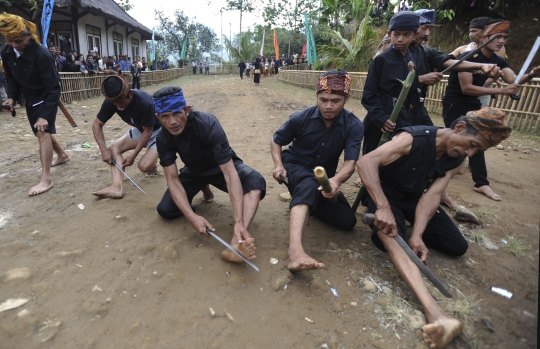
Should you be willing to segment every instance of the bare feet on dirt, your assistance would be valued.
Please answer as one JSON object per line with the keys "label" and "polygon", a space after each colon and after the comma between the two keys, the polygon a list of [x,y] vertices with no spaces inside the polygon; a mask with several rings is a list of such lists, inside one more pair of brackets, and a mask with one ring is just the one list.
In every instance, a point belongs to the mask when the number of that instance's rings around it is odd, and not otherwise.
{"label": "bare feet on dirt", "polygon": [[289,250],[289,259],[288,270],[291,271],[307,270],[316,269],[324,269],[324,264],[318,262],[312,258],[303,251],[297,251],[299,252]]}
{"label": "bare feet on dirt", "polygon": [[32,187],[29,191],[28,196],[33,196],[38,195],[47,191],[52,188],[53,184],[51,180],[46,180],[48,181],[40,181],[37,185]]}
{"label": "bare feet on dirt", "polygon": [[202,201],[206,203],[210,203],[213,202],[214,198],[214,195],[209,186],[210,185],[206,185],[202,190],[203,194],[203,198]]}
{"label": "bare feet on dirt", "polygon": [[145,173],[146,177],[148,177],[157,176],[158,174],[157,165],[155,165],[150,171]]}
{"label": "bare feet on dirt", "polygon": [[70,161],[70,157],[66,154],[59,156],[51,163],[51,167],[54,167],[61,164],[64,164]]}
{"label": "bare feet on dirt", "polygon": [[454,318],[448,317],[444,317],[430,324],[424,325],[422,329],[423,335],[425,341],[428,345],[430,349],[440,349],[445,348],[448,343],[462,332],[463,324],[458,320]]}
{"label": "bare feet on dirt", "polygon": [[441,197],[441,204],[442,204],[449,208],[450,210],[455,211],[457,210],[459,206],[454,202],[452,198],[448,195],[446,191],[444,191]]}
{"label": "bare feet on dirt", "polygon": [[[248,238],[240,243],[240,244],[232,242],[231,245],[234,248],[241,254],[248,259],[255,259],[256,257],[255,255],[256,249],[253,238]],[[221,258],[226,261],[230,262],[241,263],[244,261],[231,251],[229,249],[225,249],[221,254]]]}
{"label": "bare feet on dirt", "polygon": [[500,196],[493,191],[488,185],[486,185],[476,188],[477,187],[473,188],[475,191],[481,193],[485,195],[489,198],[495,201],[500,201],[502,200]]}
{"label": "bare feet on dirt", "polygon": [[108,187],[100,190],[96,192],[93,192],[92,195],[96,196],[99,198],[104,198],[121,199],[123,196],[123,190],[119,188],[111,186]]}

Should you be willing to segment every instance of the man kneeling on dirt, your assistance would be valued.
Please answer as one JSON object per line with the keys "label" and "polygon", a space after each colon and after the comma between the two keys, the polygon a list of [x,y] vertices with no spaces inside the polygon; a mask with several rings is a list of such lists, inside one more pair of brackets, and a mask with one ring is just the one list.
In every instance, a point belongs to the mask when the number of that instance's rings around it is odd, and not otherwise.
{"label": "man kneeling on dirt", "polygon": [[[123,195],[123,174],[114,166],[113,161],[122,167],[131,166],[142,149],[148,148],[138,163],[139,170],[153,176],[157,173],[156,163],[158,156],[156,148],[156,137],[161,129],[161,125],[155,115],[153,100],[149,94],[140,90],[131,90],[127,81],[122,75],[114,75],[106,78],[102,84],[102,93],[106,97],[93,124],[93,132],[102,156],[102,160],[111,166],[112,177],[113,183],[108,187],[91,194],[101,198],[108,198],[121,199]],[[108,148],[105,143],[103,128],[105,124],[116,112],[122,120],[133,127],[126,134],[116,141]],[[131,153],[125,160],[121,154],[133,149]]]}
{"label": "man kneeling on dirt", "polygon": [[[266,183],[263,177],[256,171],[244,164],[231,148],[224,131],[216,117],[212,114],[193,110],[187,105],[182,88],[173,86],[160,89],[153,95],[157,117],[163,126],[157,140],[157,149],[167,182],[168,188],[157,208],[158,213],[165,219],[173,219],[184,215],[199,234],[209,236],[205,229],[214,230],[213,226],[203,217],[195,214],[191,206],[193,197],[202,189],[206,202],[214,197],[208,186],[210,184],[229,194],[234,214],[234,230],[231,245],[249,259],[255,259],[255,249],[254,240],[248,231],[258,208],[259,202],[265,197]],[[227,249],[220,254],[223,260],[233,262],[244,262],[240,258]],[[185,166],[178,172],[176,164],[177,152]]]}
{"label": "man kneeling on dirt", "polygon": [[[344,105],[348,101],[351,78],[349,74],[341,70],[332,70],[322,74],[317,83],[317,105],[294,114],[276,131],[271,142],[271,152],[275,167],[273,174],[275,180],[282,182],[281,174],[288,177],[287,186],[292,197],[290,205],[290,240],[288,269],[292,271],[324,268],[324,264],[315,260],[305,253],[301,241],[309,215],[313,214],[322,221],[341,230],[352,230],[356,223],[355,214],[345,197],[340,191],[340,187],[353,174],[364,132],[363,124],[354,114],[344,109]],[[312,171],[317,166],[325,167],[333,191],[329,193],[323,192]],[[342,169],[336,174],[338,161],[344,150],[344,161]],[[292,142],[291,146],[282,152],[282,147]],[[330,198],[337,197],[337,203],[331,203]]]}
{"label": "man kneeling on dirt", "polygon": [[375,213],[375,220],[371,227],[373,231],[372,241],[380,249],[388,252],[394,266],[424,307],[428,324],[423,327],[423,337],[430,348],[443,348],[455,337],[461,333],[463,325],[460,321],[445,314],[429,292],[417,267],[393,238],[398,235],[405,237],[405,219],[414,225],[409,241],[410,247],[425,264],[428,259],[428,250],[425,244],[451,256],[461,256],[467,251],[468,245],[462,234],[446,213],[439,206],[441,196],[451,179],[462,168],[465,158],[496,145],[509,136],[511,132],[500,110],[493,108],[485,108],[478,111],[470,112],[454,121],[450,128],[439,129],[433,126],[419,126],[405,127],[397,131],[390,141],[363,157],[357,165],[360,176],[370,195],[368,212]]}

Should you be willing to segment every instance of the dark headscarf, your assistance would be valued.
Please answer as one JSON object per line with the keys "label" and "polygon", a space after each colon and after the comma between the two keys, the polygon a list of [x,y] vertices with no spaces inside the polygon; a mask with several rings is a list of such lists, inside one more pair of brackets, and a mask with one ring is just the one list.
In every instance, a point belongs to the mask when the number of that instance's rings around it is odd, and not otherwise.
{"label": "dark headscarf", "polygon": [[477,17],[479,18],[475,18],[470,22],[469,29],[475,28],[478,29],[482,29],[483,31],[484,27],[493,19],[490,17]]}
{"label": "dark headscarf", "polygon": [[345,96],[349,96],[350,87],[351,81],[351,75],[345,71],[341,70],[331,70],[323,74],[322,74],[317,82],[317,94],[325,92],[327,93],[341,95]]}
{"label": "dark headscarf", "polygon": [[410,31],[417,32],[420,25],[420,15],[416,13],[407,11],[401,11],[396,14],[390,19],[389,28],[390,31],[397,30]]}
{"label": "dark headscarf", "polygon": [[413,12],[419,14],[420,18],[420,25],[430,24],[434,24],[435,22],[435,10],[433,9],[420,9]]}

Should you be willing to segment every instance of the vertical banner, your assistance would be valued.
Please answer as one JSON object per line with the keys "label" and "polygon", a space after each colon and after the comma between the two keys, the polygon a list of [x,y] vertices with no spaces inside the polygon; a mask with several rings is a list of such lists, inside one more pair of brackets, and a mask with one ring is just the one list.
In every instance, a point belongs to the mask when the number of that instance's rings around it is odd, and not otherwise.
{"label": "vertical banner", "polygon": [[42,44],[46,47],[47,47],[47,37],[49,32],[50,24],[50,23],[52,16],[54,4],[54,0],[44,0],[43,4],[43,8],[41,22],[41,28],[43,36],[42,40]]}
{"label": "vertical banner", "polygon": [[280,57],[279,52],[279,46],[277,38],[276,29],[274,29],[274,40],[275,58],[277,60],[279,60]]}
{"label": "vertical banner", "polygon": [[305,57],[307,53],[307,41],[306,41],[303,46],[302,51],[302,56]]}
{"label": "vertical banner", "polygon": [[317,54],[316,49],[315,42],[312,31],[307,14],[307,12],[304,12],[305,25],[307,43],[307,55],[308,65],[311,66],[316,60],[317,62]]}
{"label": "vertical banner", "polygon": [[180,57],[181,60],[185,59],[186,54],[187,44],[188,35],[186,34],[185,33],[185,37],[181,52]]}
{"label": "vertical banner", "polygon": [[264,43],[265,39],[265,30],[264,28],[263,35],[261,44],[260,55],[262,58],[263,56]]}
{"label": "vertical banner", "polygon": [[154,29],[152,29],[152,38],[150,48],[150,63],[154,61],[155,59],[155,46],[154,33]]}

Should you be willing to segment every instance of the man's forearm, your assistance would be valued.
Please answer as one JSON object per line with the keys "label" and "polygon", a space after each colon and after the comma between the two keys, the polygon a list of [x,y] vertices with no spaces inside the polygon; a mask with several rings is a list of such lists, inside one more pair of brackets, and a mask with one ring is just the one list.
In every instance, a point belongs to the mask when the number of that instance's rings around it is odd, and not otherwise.
{"label": "man's forearm", "polygon": [[[477,63],[466,61],[464,61],[451,69],[454,71],[463,71],[461,72],[471,71],[479,69],[482,70],[482,68],[484,64],[482,63]],[[452,59],[445,61],[444,64],[443,64],[445,68],[451,67],[450,66],[455,63],[459,61],[457,60]]]}
{"label": "man's forearm", "polygon": [[98,147],[101,152],[108,149],[107,148],[103,131],[102,126],[96,123],[94,123],[92,128],[95,140],[96,140]]}
{"label": "man's forearm", "polygon": [[189,203],[185,190],[181,184],[175,170],[174,173],[166,174],[167,185],[170,193],[173,200],[176,205],[184,215],[189,222],[191,223],[195,214],[192,209]]}
{"label": "man's forearm", "polygon": [[237,173],[235,169],[233,174],[232,170],[224,173],[224,177],[226,181],[228,191],[233,209],[235,224],[243,224],[243,188]]}
{"label": "man's forearm", "polygon": [[359,173],[363,183],[374,202],[378,208],[382,208],[389,205],[388,201],[383,191],[380,183],[379,170],[378,166],[379,165],[364,157],[358,161],[357,165]]}
{"label": "man's forearm", "polygon": [[438,208],[440,203],[441,195],[440,193],[430,193],[428,192],[422,196],[416,208],[415,215],[415,223],[414,221],[412,236],[418,237],[422,236],[429,222],[434,215]]}
{"label": "man's forearm", "polygon": [[354,173],[356,161],[352,160],[347,160],[349,161],[345,161],[341,169],[334,177],[338,180],[340,185],[347,181],[352,175]]}
{"label": "man's forearm", "polygon": [[272,139],[270,143],[270,145],[271,155],[274,163],[274,167],[283,166],[282,161],[282,155],[281,157],[282,151],[282,147],[276,143]]}
{"label": "man's forearm", "polygon": [[142,134],[132,154],[133,157],[136,157],[140,152],[148,143],[152,134],[152,130],[148,131],[145,129]]}

